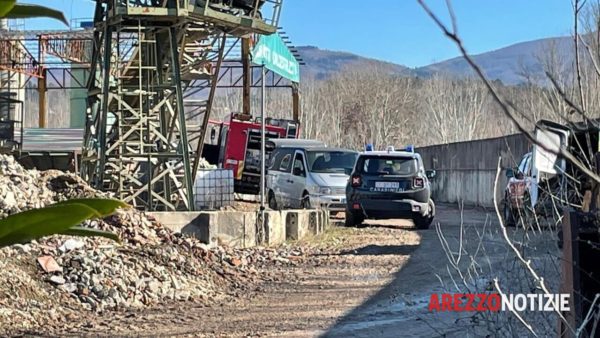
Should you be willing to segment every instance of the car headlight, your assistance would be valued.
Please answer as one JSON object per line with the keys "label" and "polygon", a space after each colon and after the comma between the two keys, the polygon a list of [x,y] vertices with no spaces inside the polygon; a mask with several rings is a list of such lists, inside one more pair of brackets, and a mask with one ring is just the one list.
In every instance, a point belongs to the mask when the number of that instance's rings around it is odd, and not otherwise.
{"label": "car headlight", "polygon": [[330,187],[320,187],[319,189],[319,193],[322,194],[327,195],[331,194],[332,191]]}

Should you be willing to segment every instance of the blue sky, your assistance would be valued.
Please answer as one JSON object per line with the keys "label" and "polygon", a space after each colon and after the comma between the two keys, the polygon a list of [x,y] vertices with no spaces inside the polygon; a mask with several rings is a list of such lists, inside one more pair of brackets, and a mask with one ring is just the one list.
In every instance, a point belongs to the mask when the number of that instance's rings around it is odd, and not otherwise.
{"label": "blue sky", "polygon": [[[447,40],[419,6],[416,0],[285,0],[280,24],[296,45],[313,45],[325,49],[347,51],[361,55],[402,64],[411,67],[420,66],[447,59],[458,55],[455,46]],[[514,43],[541,38],[571,34],[573,24],[571,0],[453,0],[453,4],[459,26],[459,31],[470,53],[479,53],[500,48]],[[68,19],[92,16],[94,3],[89,0],[57,0],[51,1],[31,0],[25,2],[50,5],[64,11]],[[46,28],[60,28],[60,24],[35,19],[26,21],[27,29]],[[425,0],[436,13],[448,17],[444,0]]]}

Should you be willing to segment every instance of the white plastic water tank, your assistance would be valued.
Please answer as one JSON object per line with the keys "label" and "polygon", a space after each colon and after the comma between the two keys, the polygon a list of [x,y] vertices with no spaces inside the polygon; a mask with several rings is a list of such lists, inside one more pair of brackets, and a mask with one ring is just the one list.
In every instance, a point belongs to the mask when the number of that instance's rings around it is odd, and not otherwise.
{"label": "white plastic water tank", "polygon": [[233,171],[228,169],[200,169],[197,173],[194,188],[194,197],[196,210],[212,210],[227,206],[231,206],[233,204],[234,196],[234,186]]}

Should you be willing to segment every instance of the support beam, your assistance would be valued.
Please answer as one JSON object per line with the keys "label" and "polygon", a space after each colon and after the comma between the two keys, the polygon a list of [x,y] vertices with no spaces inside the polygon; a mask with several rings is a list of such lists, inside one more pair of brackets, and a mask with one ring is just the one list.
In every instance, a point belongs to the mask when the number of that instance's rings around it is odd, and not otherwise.
{"label": "support beam", "polygon": [[243,74],[243,90],[242,107],[243,105],[242,113],[245,115],[251,115],[251,96],[252,74],[252,70],[250,58],[250,38],[242,38],[241,54],[242,58]]}
{"label": "support beam", "polygon": [[[236,43],[241,36],[249,37],[258,30],[245,24],[222,24],[218,21],[205,22],[206,15],[176,15],[171,13],[179,10],[179,2],[168,1],[165,7],[156,7],[149,4],[133,9],[116,1],[114,10],[106,10],[104,1],[96,4],[94,51],[88,85],[88,109],[84,147],[82,158],[82,171],[85,180],[94,181],[97,188],[111,192],[126,202],[140,209],[159,211],[173,211],[194,210],[194,173],[199,164],[213,99],[221,77],[220,67],[234,46],[227,44],[227,36],[235,31]],[[240,72],[236,72],[235,85],[244,84],[244,113],[250,114],[252,75],[250,59],[251,40],[247,37],[243,42],[243,81]],[[218,13],[219,18],[228,17],[235,21],[241,18],[227,13]],[[277,25],[263,23],[275,32]],[[157,15],[166,10],[168,15]],[[234,61],[239,69],[239,58]],[[272,0],[278,4],[284,0]]]}
{"label": "support beam", "polygon": [[46,77],[47,73],[45,68],[41,68],[41,77],[38,78],[38,85],[39,105],[39,109],[38,113],[39,117],[38,124],[39,128],[47,128],[47,106],[46,102],[47,86]]}
{"label": "support beam", "polygon": [[300,122],[301,117],[300,102],[300,96],[299,87],[298,83],[292,83],[292,100],[293,116],[293,120],[297,122]]}

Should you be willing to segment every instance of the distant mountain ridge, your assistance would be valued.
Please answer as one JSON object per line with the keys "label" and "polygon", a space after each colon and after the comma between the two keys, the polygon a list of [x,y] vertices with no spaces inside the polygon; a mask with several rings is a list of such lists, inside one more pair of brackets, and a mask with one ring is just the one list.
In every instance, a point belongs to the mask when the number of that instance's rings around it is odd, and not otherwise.
{"label": "distant mountain ridge", "polygon": [[318,80],[322,80],[351,67],[361,67],[370,64],[375,64],[392,74],[405,75],[412,75],[412,70],[405,66],[379,60],[364,57],[347,52],[339,51],[332,51],[323,49],[313,46],[301,46],[297,48],[302,58],[306,65],[302,67],[302,76],[314,78]]}
{"label": "distant mountain ridge", "polygon": [[[573,55],[573,42],[572,37],[555,37],[522,42],[484,53],[473,55],[473,58],[491,80],[499,80],[503,83],[512,85],[521,83],[525,81],[524,73],[535,79],[545,79],[542,61],[544,55],[552,49],[561,60],[569,60]],[[343,70],[347,67],[359,67],[369,64],[375,64],[387,70],[392,74],[411,76],[428,77],[438,73],[459,77],[464,77],[474,75],[473,71],[462,57],[458,57],[413,69],[401,65],[369,58],[346,52],[324,50],[313,46],[304,46],[297,48],[306,64],[302,68],[303,76],[313,77],[319,80],[325,79]]]}

